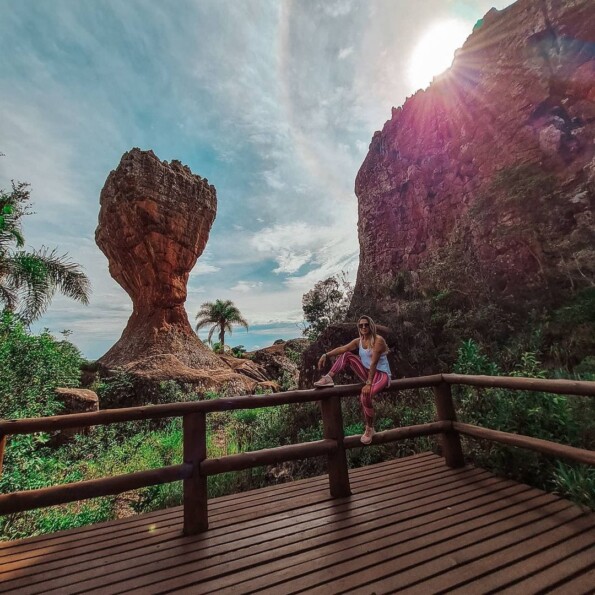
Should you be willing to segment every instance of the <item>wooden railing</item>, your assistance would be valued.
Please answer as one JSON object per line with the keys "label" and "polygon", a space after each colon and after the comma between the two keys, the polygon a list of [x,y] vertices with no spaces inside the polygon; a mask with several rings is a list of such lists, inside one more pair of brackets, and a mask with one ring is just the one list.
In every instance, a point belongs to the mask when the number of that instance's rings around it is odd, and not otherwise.
{"label": "wooden railing", "polygon": [[[327,456],[330,492],[333,497],[345,497],[351,494],[345,449],[363,446],[359,436],[344,437],[340,398],[360,394],[361,383],[317,390],[293,391],[273,395],[240,397],[119,409],[51,417],[0,421],[0,452],[4,447],[6,436],[109,424],[120,422],[182,416],[183,420],[183,464],[111,477],[13,493],[0,496],[0,514],[8,514],[90,498],[116,494],[133,489],[183,480],[184,534],[195,534],[208,529],[207,496],[207,477],[215,474],[317,456]],[[595,396],[595,382],[440,374],[392,381],[388,391],[433,387],[438,421],[375,433],[373,445],[422,436],[441,435],[442,453],[448,466],[455,468],[465,465],[459,434],[486,439],[588,464],[595,465],[595,452],[519,435],[477,427],[457,422],[451,391],[452,384],[527,390],[561,394]],[[215,458],[207,458],[206,415],[211,412],[258,408],[320,401],[324,433],[321,440]]]}

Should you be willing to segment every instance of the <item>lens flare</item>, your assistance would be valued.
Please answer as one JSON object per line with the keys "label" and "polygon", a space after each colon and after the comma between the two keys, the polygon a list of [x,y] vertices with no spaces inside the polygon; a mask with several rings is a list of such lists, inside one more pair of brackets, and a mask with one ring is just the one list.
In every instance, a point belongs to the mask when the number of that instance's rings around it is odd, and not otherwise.
{"label": "lens flare", "polygon": [[461,47],[471,31],[470,24],[457,20],[449,20],[435,23],[427,30],[414,49],[409,63],[408,74],[409,83],[414,90],[422,89],[428,86],[434,77],[440,74],[450,67],[454,56],[455,50]]}

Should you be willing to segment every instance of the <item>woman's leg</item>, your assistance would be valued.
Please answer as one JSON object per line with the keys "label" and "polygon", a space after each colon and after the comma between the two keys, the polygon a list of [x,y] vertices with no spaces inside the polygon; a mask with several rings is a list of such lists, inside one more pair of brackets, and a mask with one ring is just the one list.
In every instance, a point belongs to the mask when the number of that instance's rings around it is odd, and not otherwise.
{"label": "woman's leg", "polygon": [[367,370],[363,365],[359,357],[350,352],[345,352],[336,359],[328,374],[331,378],[338,373],[348,367],[364,382],[367,380]]}
{"label": "woman's leg", "polygon": [[360,400],[365,418],[366,426],[373,428],[374,422],[374,412],[372,398],[381,391],[385,389],[390,383],[390,377],[384,372],[376,371],[371,387],[371,391],[367,397],[364,396],[363,391],[360,395]]}

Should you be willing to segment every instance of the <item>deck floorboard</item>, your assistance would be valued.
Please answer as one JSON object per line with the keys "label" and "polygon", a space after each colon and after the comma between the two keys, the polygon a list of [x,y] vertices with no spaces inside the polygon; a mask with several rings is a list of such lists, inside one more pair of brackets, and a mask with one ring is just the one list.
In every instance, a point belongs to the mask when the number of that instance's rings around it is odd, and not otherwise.
{"label": "deck floorboard", "polygon": [[449,469],[437,455],[426,453],[350,471],[352,497],[331,499],[326,475],[209,500],[209,532],[191,537],[182,536],[182,509],[178,507],[49,535],[0,544],[0,593],[38,594],[103,593],[268,593],[276,595],[294,593],[521,593],[555,592],[590,593],[595,591],[595,515],[563,499],[474,468]]}

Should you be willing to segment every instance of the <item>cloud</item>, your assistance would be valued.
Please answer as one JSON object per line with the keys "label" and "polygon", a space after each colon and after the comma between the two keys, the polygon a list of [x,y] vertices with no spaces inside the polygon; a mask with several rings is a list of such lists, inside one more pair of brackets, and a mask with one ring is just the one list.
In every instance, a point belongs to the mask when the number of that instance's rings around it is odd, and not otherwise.
{"label": "cloud", "polygon": [[[354,277],[358,262],[357,203],[352,187],[374,131],[381,128],[393,105],[400,105],[409,93],[404,77],[410,52],[427,27],[429,13],[433,20],[451,16],[463,3],[471,25],[490,8],[494,0],[452,1],[407,2],[403,0],[281,2],[250,0],[235,2],[179,0],[174,12],[166,4],[141,0],[90,2],[21,0],[4,6],[0,29],[5,50],[0,65],[0,153],[0,187],[8,187],[12,178],[32,182],[35,215],[25,221],[26,244],[38,247],[44,244],[69,254],[86,269],[94,289],[88,309],[59,296],[36,328],[73,329],[72,339],[90,358],[100,355],[120,337],[132,308],[130,298],[109,275],[107,260],[94,243],[101,187],[123,153],[134,146],[154,150],[161,160],[179,159],[217,188],[218,209],[207,247],[190,276],[187,310],[195,313],[202,302],[226,298],[228,291],[251,324],[291,324],[301,319],[301,297],[314,283],[344,269]],[[508,2],[496,0],[499,9]]]}
{"label": "cloud", "polygon": [[234,286],[229,290],[241,293],[247,293],[257,291],[261,289],[264,284],[260,281],[256,282],[240,281]]}
{"label": "cloud", "polygon": [[339,60],[343,60],[344,59],[350,55],[353,54],[354,49],[351,45],[351,47],[343,48],[339,51],[338,56]]}
{"label": "cloud", "polygon": [[220,271],[220,267],[208,264],[209,263],[199,261],[192,270],[189,277],[194,277],[208,274]]}

